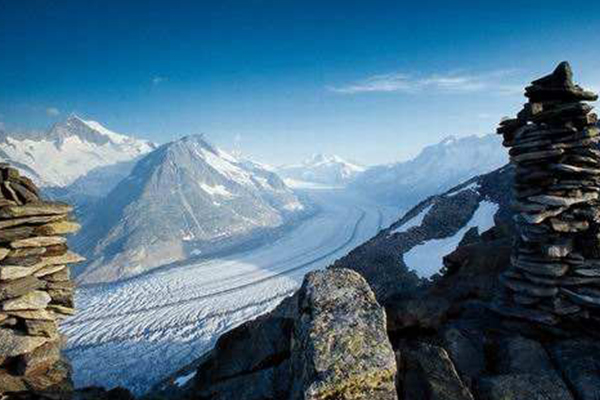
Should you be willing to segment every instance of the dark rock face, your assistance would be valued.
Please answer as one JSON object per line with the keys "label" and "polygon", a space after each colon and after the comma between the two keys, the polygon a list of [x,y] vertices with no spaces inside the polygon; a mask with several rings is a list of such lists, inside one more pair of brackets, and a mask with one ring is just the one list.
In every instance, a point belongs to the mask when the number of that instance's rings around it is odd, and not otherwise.
{"label": "dark rock face", "polygon": [[421,342],[403,345],[399,348],[399,356],[403,361],[403,368],[399,380],[402,386],[402,399],[428,398],[434,400],[473,400],[472,396],[460,378],[446,351],[441,347]]}
{"label": "dark rock face", "polygon": [[67,264],[78,262],[83,258],[71,253],[63,243],[67,240],[62,236],[79,230],[79,225],[68,219],[72,208],[66,204],[46,202],[40,199],[38,190],[28,178],[20,176],[16,170],[3,163],[0,167],[0,398],[31,399],[47,398],[56,399],[70,398],[73,390],[68,363],[61,358],[62,340],[58,330],[57,321],[73,313],[73,286],[67,286],[59,291],[51,289],[52,282],[61,281],[66,284],[70,283]]}
{"label": "dark rock face", "polygon": [[[414,292],[423,281],[406,264],[403,257],[409,251],[424,242],[453,236],[469,222],[481,202],[488,201],[498,205],[498,210],[495,217],[499,231],[512,232],[511,193],[510,189],[513,177],[513,169],[508,166],[485,175],[471,179],[441,195],[430,197],[409,211],[397,222],[334,263],[334,267],[347,268],[359,272],[369,283],[376,295],[379,302],[385,305],[396,296],[406,297],[407,293]],[[475,228],[468,231],[463,240],[466,244],[480,241],[482,233]],[[426,213],[419,225],[403,229],[422,213]]]}

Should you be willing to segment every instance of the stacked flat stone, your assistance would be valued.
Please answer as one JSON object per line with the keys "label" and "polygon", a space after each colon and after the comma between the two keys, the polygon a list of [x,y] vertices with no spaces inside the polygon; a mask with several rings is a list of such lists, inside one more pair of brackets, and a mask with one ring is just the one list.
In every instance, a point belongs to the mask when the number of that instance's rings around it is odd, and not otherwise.
{"label": "stacked flat stone", "polygon": [[73,284],[70,280],[68,264],[83,261],[81,257],[68,250],[65,235],[77,231],[80,226],[69,218],[72,208],[66,204],[41,201],[37,188],[32,181],[4,163],[0,163],[0,399],[67,398],[71,387],[69,366],[61,357],[62,338],[58,330],[58,321],[73,313]]}
{"label": "stacked flat stone", "polygon": [[600,140],[597,118],[588,102],[597,100],[597,95],[573,84],[571,67],[564,61],[549,75],[534,81],[525,89],[525,95],[529,100],[515,118],[501,122],[497,132],[504,136],[504,146],[508,147],[511,161],[515,166],[514,196],[518,236],[515,241],[510,268],[501,278],[507,289],[507,295],[499,309],[504,314],[553,326],[600,319],[600,152],[598,144]]}

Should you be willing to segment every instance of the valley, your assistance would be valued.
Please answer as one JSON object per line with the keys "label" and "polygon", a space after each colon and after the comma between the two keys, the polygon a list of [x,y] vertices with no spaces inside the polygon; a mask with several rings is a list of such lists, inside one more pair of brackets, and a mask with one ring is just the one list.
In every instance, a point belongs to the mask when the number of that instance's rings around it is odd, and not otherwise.
{"label": "valley", "polygon": [[351,191],[335,189],[301,189],[303,194],[320,209],[318,213],[275,242],[247,252],[202,262],[194,262],[174,268],[160,269],[125,281],[79,288],[76,298],[78,313],[63,324],[62,331],[70,337],[66,352],[75,368],[74,379],[77,386],[101,384],[110,386],[122,385],[140,394],[161,379],[207,352],[221,334],[244,322],[270,310],[299,287],[305,274],[309,271],[327,266],[373,236],[398,218],[400,210],[377,204]]}

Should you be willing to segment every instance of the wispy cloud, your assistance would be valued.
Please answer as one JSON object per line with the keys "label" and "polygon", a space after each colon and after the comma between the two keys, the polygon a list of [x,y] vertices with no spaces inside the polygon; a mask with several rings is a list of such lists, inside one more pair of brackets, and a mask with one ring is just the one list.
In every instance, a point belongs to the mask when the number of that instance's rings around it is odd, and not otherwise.
{"label": "wispy cloud", "polygon": [[482,73],[452,72],[422,76],[403,73],[392,73],[372,76],[356,82],[340,86],[330,86],[326,88],[333,92],[343,94],[351,94],[375,92],[390,92],[417,93],[425,91],[434,91],[452,93],[460,93],[487,92],[502,94],[516,94],[522,92],[522,86],[517,84],[510,84],[506,78],[513,78],[517,70],[498,70]]}
{"label": "wispy cloud", "polygon": [[46,108],[46,111],[45,109],[47,115],[53,117],[60,115],[60,111],[57,108],[53,107],[48,107],[50,108]]}
{"label": "wispy cloud", "polygon": [[154,85],[158,85],[166,81],[167,79],[166,77],[162,76],[154,76],[152,79],[152,84]]}

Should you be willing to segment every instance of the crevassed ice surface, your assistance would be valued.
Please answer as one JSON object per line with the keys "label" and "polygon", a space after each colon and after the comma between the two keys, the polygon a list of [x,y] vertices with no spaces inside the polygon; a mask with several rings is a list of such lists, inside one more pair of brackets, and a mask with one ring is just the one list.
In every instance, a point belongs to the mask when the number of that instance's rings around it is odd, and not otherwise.
{"label": "crevassed ice surface", "polygon": [[442,257],[454,251],[467,231],[473,227],[478,227],[479,234],[491,228],[494,224],[494,216],[499,208],[498,204],[484,200],[479,205],[468,224],[467,224],[454,235],[446,238],[431,240],[414,247],[404,254],[404,261],[408,268],[413,269],[419,277],[428,278],[440,271],[443,266]]}
{"label": "crevassed ice surface", "polygon": [[165,377],[191,362],[210,349],[220,335],[240,324],[270,310],[299,287],[305,274],[312,270],[325,267],[371,237],[398,217],[398,211],[378,205],[350,193],[336,190],[307,190],[306,193],[321,210],[317,215],[307,220],[275,242],[247,252],[215,260],[196,262],[174,268],[161,270],[117,283],[80,289],[77,293],[77,315],[65,321],[62,329],[69,339],[66,351],[74,366],[74,379],[77,386],[101,385],[106,387],[125,386],[140,394]]}

